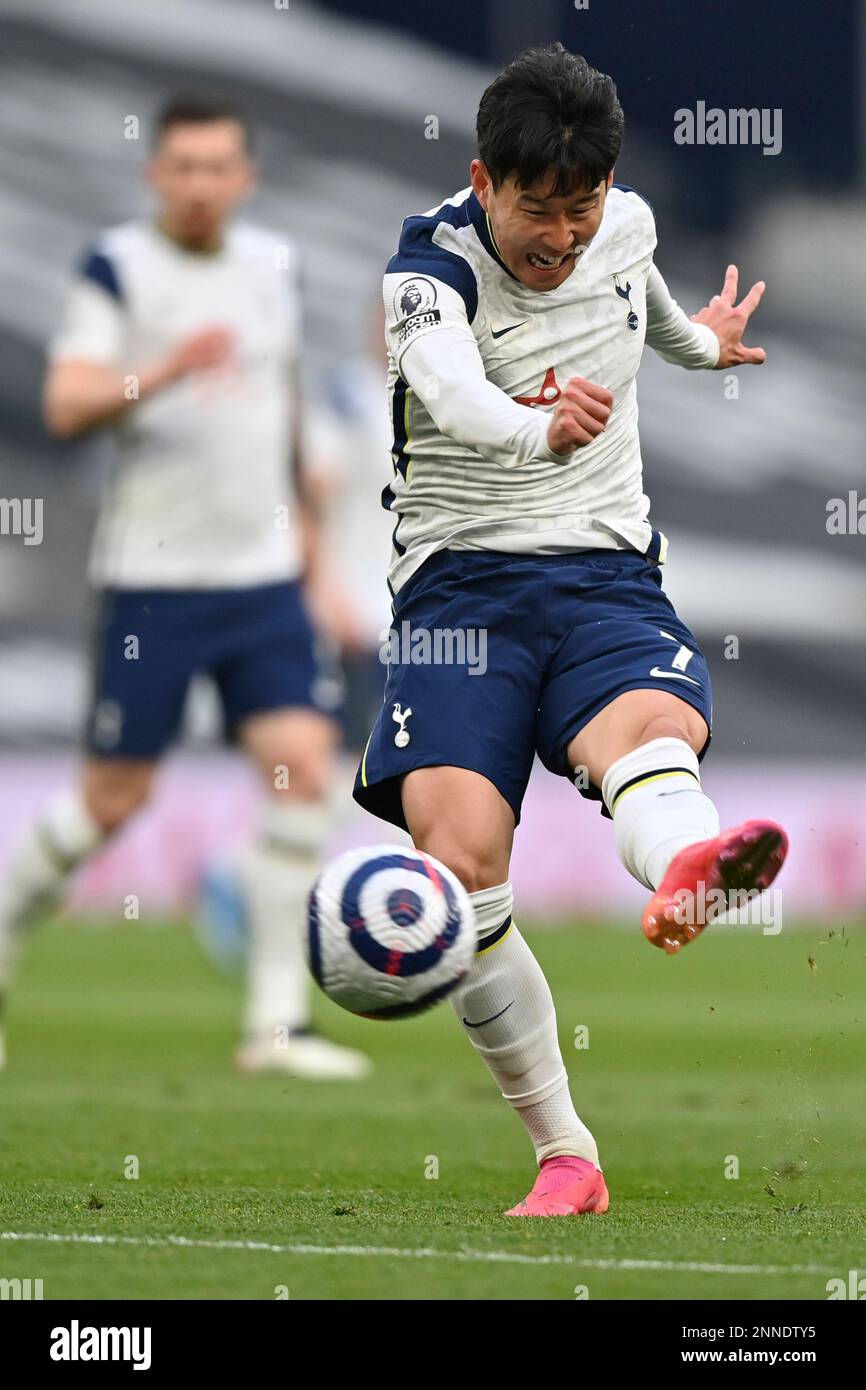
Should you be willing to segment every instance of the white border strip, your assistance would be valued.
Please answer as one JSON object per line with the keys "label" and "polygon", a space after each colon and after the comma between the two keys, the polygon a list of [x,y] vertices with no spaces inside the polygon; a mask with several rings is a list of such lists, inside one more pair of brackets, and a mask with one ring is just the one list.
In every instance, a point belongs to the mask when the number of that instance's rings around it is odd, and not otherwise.
{"label": "white border strip", "polygon": [[1,1241],[136,1247],[227,1250],[279,1254],[349,1257],[380,1257],[400,1259],[439,1259],[479,1263],[499,1263],[532,1266],[568,1266],[573,1268],[621,1271],[648,1271],[743,1275],[824,1275],[833,1272],[823,1267],[812,1265],[744,1265],[691,1261],[585,1258],[575,1255],[531,1255],[502,1251],[495,1251],[348,1245],[326,1246],[299,1243],[279,1244],[248,1240],[209,1239],[178,1236],[136,1236],[66,1233],[0,1232]]}

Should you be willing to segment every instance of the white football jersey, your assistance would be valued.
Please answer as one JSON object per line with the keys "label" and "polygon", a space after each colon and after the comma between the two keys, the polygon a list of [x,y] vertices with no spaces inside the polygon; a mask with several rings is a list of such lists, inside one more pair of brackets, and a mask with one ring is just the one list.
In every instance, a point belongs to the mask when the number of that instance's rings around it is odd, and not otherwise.
{"label": "white football jersey", "polygon": [[[384,286],[395,475],[382,500],[396,518],[390,582],[393,593],[437,549],[547,554],[602,548],[647,550],[653,534],[643,487],[635,380],[645,340],[670,360],[695,368],[715,366],[720,346],[712,329],[691,322],[670,296],[653,260],[656,237],[653,211],[637,192],[615,184],[608,192],[599,231],[577,257],[574,270],[560,287],[542,292],[526,287],[505,267],[487,215],[469,188],[431,212],[405,220],[398,252],[388,265]],[[568,381],[578,375],[610,390],[615,402],[604,433],[566,459],[551,454],[546,442],[547,418]]]}
{"label": "white football jersey", "polygon": [[391,438],[385,398],[382,390],[384,371],[380,357],[360,356],[346,359],[327,378],[327,392],[306,415],[308,435],[304,466],[326,484],[330,495],[320,520],[321,543],[328,556],[328,571],[352,605],[362,639],[371,650],[377,650],[390,623],[390,603],[384,575],[390,552],[392,523],[380,505],[380,496],[391,472],[390,456]]}
{"label": "white football jersey", "polygon": [[105,232],[84,259],[80,273],[69,292],[63,322],[50,347],[51,359],[86,359],[110,365],[129,377],[165,356],[186,337],[212,327],[227,327],[234,337],[235,359],[226,371],[198,373],[165,388],[135,406],[114,429],[118,454],[117,466],[97,524],[91,556],[90,575],[96,585],[126,588],[226,588],[274,582],[294,576],[299,568],[291,470],[291,369],[298,350],[299,310],[297,254],[284,237],[247,224],[231,226],[220,249],[210,254],[185,251],[148,223],[130,223]]}

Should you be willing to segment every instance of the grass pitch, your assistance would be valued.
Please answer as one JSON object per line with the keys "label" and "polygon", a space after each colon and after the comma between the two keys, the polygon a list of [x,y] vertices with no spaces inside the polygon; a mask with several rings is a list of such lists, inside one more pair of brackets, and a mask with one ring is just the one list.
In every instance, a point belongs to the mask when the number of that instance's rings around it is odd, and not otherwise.
{"label": "grass pitch", "polygon": [[576,1105],[598,1138],[613,1205],[604,1217],[521,1222],[501,1214],[530,1187],[535,1167],[522,1127],[500,1098],[445,1004],[418,1021],[374,1024],[352,1018],[316,997],[317,1020],[334,1037],[369,1050],[378,1068],[370,1084],[314,1084],[277,1078],[242,1079],[230,1069],[240,989],[212,973],[185,927],[129,923],[109,928],[86,924],[51,927],[32,940],[9,1009],[9,1067],[0,1082],[0,1278],[42,1278],[45,1298],[396,1299],[825,1299],[827,1279],[866,1271],[864,1055],[866,1051],[866,934],[862,927],[787,930],[767,938],[756,928],[715,928],[675,959],[649,947],[638,931],[575,925],[526,932],[551,981]]}

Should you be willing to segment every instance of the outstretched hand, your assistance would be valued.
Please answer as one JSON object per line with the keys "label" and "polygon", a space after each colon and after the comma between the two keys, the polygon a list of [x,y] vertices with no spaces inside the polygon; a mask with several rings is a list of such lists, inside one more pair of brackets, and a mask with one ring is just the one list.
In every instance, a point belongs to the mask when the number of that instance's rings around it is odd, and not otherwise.
{"label": "outstretched hand", "polygon": [[766,359],[766,352],[762,347],[747,348],[741,340],[751,314],[756,310],[762,298],[766,287],[763,281],[756,282],[738,306],[735,302],[738,285],[738,268],[734,265],[728,265],[721,293],[713,297],[709,304],[698,313],[691,316],[692,321],[705,324],[713,330],[720,342],[720,352],[716,369],[747,364],[763,364]]}

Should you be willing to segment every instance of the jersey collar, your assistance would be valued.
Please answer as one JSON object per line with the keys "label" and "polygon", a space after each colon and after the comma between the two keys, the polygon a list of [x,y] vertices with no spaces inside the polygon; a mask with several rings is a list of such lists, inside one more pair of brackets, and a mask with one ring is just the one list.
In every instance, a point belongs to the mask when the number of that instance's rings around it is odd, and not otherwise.
{"label": "jersey collar", "polygon": [[488,213],[482,207],[473,190],[468,197],[468,209],[469,217],[478,237],[485,249],[491,257],[509,277],[519,284],[521,283],[505,263],[499,251]]}

